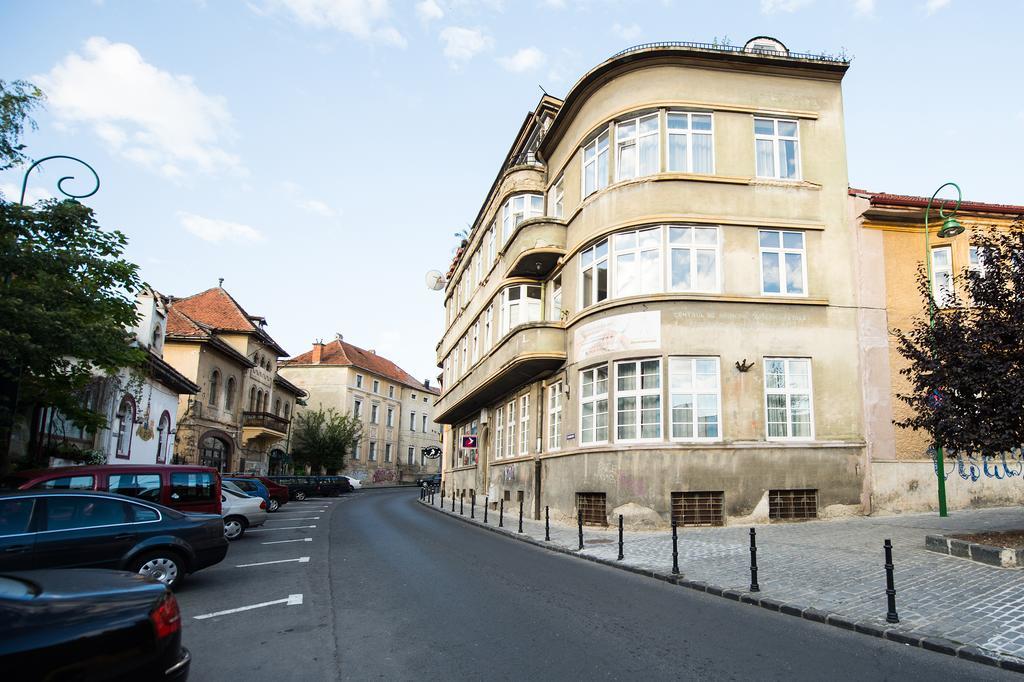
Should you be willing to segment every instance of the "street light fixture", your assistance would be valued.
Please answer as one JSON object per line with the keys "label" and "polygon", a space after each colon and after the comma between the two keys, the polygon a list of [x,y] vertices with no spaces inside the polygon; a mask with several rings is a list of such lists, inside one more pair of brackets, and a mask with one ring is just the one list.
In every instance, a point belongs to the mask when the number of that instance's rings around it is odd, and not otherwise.
{"label": "street light fixture", "polygon": [[[938,232],[939,238],[951,238],[963,233],[965,228],[955,217],[962,201],[962,193],[958,185],[952,182],[946,182],[938,188],[929,200],[925,214],[925,260],[929,286],[929,327],[933,331],[935,316],[935,293],[932,266],[929,225],[930,211],[933,203],[940,192],[947,187],[955,188],[957,195],[956,204],[947,215],[944,199],[938,205],[940,218],[943,218],[943,226]],[[939,517],[948,517],[946,499],[943,452],[942,443],[936,437],[935,448]]]}

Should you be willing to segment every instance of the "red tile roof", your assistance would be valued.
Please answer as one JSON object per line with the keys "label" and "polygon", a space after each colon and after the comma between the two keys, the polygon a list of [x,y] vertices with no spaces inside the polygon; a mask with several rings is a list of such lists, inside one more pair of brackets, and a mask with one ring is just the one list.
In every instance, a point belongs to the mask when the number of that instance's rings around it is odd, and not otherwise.
{"label": "red tile roof", "polygon": [[[929,201],[928,197],[873,192],[849,187],[849,195],[859,195],[869,199],[872,205],[926,208]],[[983,213],[991,213],[1011,215],[1024,215],[1024,206],[1018,205],[997,204],[969,201],[962,201],[959,210]],[[946,206],[952,207],[953,202],[948,199],[939,197],[933,203],[933,207]]]}
{"label": "red tile roof", "polygon": [[[342,340],[335,340],[323,345],[319,365],[342,366],[350,366],[359,368],[416,389],[439,395],[439,391],[433,387],[427,387],[393,362],[372,352],[355,346]],[[283,362],[281,366],[302,365],[315,365],[313,358],[313,349]]]}
{"label": "red tile roof", "polygon": [[257,335],[260,340],[278,352],[278,356],[288,355],[269,335],[260,325],[254,324],[253,320],[263,319],[249,315],[233,297],[221,287],[215,287],[191,296],[178,299],[170,298],[169,309],[179,311],[195,322],[215,331],[250,333]]}
{"label": "red tile roof", "polygon": [[172,307],[167,310],[166,330],[167,336],[179,337],[208,338],[211,334],[195,322],[181,311]]}

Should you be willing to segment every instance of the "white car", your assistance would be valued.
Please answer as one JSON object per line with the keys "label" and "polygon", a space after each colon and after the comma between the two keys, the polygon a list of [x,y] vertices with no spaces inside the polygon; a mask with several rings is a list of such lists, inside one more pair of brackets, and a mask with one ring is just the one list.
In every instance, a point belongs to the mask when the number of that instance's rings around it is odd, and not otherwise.
{"label": "white car", "polygon": [[266,503],[260,498],[237,493],[227,488],[222,488],[222,516],[224,520],[224,535],[230,540],[235,540],[242,537],[247,528],[260,526],[264,524],[267,518]]}
{"label": "white car", "polygon": [[349,481],[353,489],[357,489],[361,488],[361,480],[348,476],[342,476]]}

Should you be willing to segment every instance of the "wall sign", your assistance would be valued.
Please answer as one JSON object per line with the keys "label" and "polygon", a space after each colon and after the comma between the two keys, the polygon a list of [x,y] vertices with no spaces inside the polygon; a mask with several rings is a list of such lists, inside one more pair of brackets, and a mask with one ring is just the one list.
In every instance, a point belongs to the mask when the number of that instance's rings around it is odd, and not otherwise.
{"label": "wall sign", "polygon": [[575,362],[584,361],[592,356],[621,351],[656,349],[661,348],[661,311],[645,311],[618,315],[594,321],[580,326],[574,331],[574,344]]}
{"label": "wall sign", "polygon": [[464,449],[477,449],[478,445],[478,437],[474,435],[466,435],[461,437],[461,447]]}

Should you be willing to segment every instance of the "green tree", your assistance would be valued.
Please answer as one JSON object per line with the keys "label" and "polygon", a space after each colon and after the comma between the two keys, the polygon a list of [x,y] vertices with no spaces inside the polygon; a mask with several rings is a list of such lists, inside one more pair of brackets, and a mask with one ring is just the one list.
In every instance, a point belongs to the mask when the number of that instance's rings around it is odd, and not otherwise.
{"label": "green tree", "polygon": [[344,468],[346,454],[353,448],[361,436],[362,424],[359,418],[351,414],[340,413],[333,408],[325,409],[321,406],[318,410],[307,410],[298,414],[293,423],[293,458],[297,463],[311,466],[314,471],[325,470],[330,475]]}
{"label": "green tree", "polygon": [[894,423],[899,427],[924,431],[952,457],[958,454],[999,455],[1024,444],[1024,326],[1024,222],[1019,218],[1009,230],[988,229],[975,231],[971,242],[982,256],[980,269],[965,269],[954,278],[958,285],[950,299],[936,302],[924,266],[918,269],[917,286],[925,307],[935,306],[934,326],[930,325],[927,313],[917,318],[909,329],[895,331],[898,350],[910,363],[900,372],[910,381],[911,390],[896,397],[913,409],[910,416]]}
{"label": "green tree", "polygon": [[0,79],[0,171],[7,170],[26,161],[28,157],[23,152],[25,146],[21,141],[25,126],[36,129],[36,124],[29,114],[43,103],[44,95],[36,86],[24,81],[16,80],[8,84]]}

